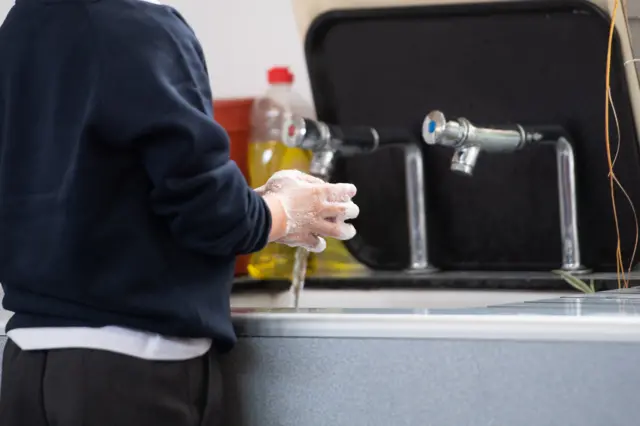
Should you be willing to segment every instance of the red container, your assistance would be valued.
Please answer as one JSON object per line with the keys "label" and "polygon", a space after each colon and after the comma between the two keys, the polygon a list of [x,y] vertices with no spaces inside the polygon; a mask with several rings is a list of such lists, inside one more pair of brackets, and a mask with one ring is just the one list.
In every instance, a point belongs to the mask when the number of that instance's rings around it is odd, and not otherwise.
{"label": "red container", "polygon": [[[241,99],[227,99],[215,100],[213,104],[215,120],[226,130],[230,138],[230,157],[237,163],[248,182],[249,181],[248,170],[248,147],[251,129],[250,121],[252,108],[254,100],[247,98]],[[246,275],[249,256],[239,256],[236,261],[235,274],[237,276]]]}

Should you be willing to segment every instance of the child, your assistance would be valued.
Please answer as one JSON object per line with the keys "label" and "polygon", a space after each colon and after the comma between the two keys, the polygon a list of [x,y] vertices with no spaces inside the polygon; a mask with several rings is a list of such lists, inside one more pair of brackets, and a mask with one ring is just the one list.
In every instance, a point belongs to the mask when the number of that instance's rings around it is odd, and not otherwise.
{"label": "child", "polygon": [[259,250],[270,240],[321,252],[324,246],[323,236],[351,239],[356,230],[344,221],[358,215],[353,184],[328,184],[300,172],[286,171],[274,175],[264,187],[252,191],[229,156],[229,141],[223,129],[213,121],[209,79],[199,41],[180,15],[169,7],[142,0],[18,0],[0,29],[0,278],[5,293],[4,308],[16,313],[7,325],[9,340],[4,354],[0,404],[2,426],[141,426],[213,426],[220,420],[220,378],[215,354],[230,350],[235,342],[229,303],[235,256]]}

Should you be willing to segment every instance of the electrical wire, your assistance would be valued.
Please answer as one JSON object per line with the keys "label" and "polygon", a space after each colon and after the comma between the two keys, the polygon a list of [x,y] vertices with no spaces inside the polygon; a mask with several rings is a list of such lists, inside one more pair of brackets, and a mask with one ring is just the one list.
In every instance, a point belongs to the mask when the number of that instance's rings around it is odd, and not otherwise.
{"label": "electrical wire", "polygon": [[[617,179],[615,179],[630,205],[632,210],[635,223],[636,232],[633,251],[629,263],[628,274],[631,274],[638,248],[640,229],[637,213],[633,202],[631,198]],[[618,143],[616,154],[614,158],[614,164],[617,157],[621,143],[621,134],[619,122],[614,103],[611,95],[610,86],[608,88],[609,99],[616,123]],[[627,29],[629,29],[628,10],[626,0],[623,0],[623,7],[622,9],[623,17],[625,21]],[[624,62],[624,67],[628,66],[629,64],[638,62],[638,59],[632,59]],[[625,280],[625,287],[629,286],[628,280]]]}
{"label": "electrical wire", "polygon": [[[630,261],[628,271],[629,275],[631,273],[638,248],[640,232],[640,225],[634,204],[630,196],[618,180],[614,174],[614,179],[617,185],[627,200],[631,208],[634,217],[636,233],[633,252]],[[617,144],[615,154],[612,163],[614,166],[619,156],[621,141],[621,135],[619,119],[617,113],[610,89],[609,94],[610,104],[616,126]],[[623,275],[623,281],[626,288],[629,284],[627,277]],[[618,261],[618,265],[624,270],[624,266]]]}
{"label": "electrical wire", "polygon": [[613,114],[614,120],[616,124],[617,138],[617,143],[615,155],[614,154],[612,164],[614,167],[618,158],[620,149],[621,133],[618,116],[616,111],[615,104],[612,97],[610,87],[608,91],[609,95],[610,104]]}
{"label": "electrical wire", "polygon": [[[636,237],[633,252],[629,264],[628,273],[631,273],[637,250],[640,231],[639,227],[637,214],[633,201],[615,174],[614,167],[619,154],[620,146],[622,142],[619,121],[613,100],[611,94],[611,62],[613,39],[615,31],[615,25],[617,13],[619,6],[619,0],[614,0],[614,5],[612,13],[608,42],[606,61],[605,116],[605,137],[607,152],[607,157],[609,168],[609,176],[612,206],[617,237],[616,254],[616,274],[619,288],[623,286],[628,289],[629,283],[623,261],[621,246],[621,238],[615,192],[617,186],[628,201],[634,216],[636,231]],[[616,124],[617,136],[617,144],[615,153],[612,157],[610,135],[610,107]],[[625,62],[625,66],[629,63],[637,61],[635,60]]]}
{"label": "electrical wire", "polygon": [[613,35],[615,30],[615,22],[618,6],[618,0],[615,0],[610,27],[606,62],[605,91],[605,138],[607,154],[607,158],[609,166],[609,178],[612,206],[617,237],[616,256],[616,273],[619,289],[621,286],[621,272],[620,263],[621,241],[619,223],[617,213],[617,209],[615,197],[615,188],[614,183],[615,175],[613,167],[613,162],[611,152],[611,146],[609,134],[609,110],[611,101],[610,94],[610,82],[611,60]]}

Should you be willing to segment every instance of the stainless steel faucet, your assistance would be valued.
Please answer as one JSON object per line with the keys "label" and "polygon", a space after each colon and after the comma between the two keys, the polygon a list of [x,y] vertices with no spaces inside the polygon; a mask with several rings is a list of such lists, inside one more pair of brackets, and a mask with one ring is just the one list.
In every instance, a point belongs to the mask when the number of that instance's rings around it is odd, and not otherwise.
{"label": "stainless steel faucet", "polygon": [[424,120],[422,130],[423,140],[430,145],[440,145],[455,148],[451,168],[455,172],[471,176],[479,156],[481,152],[514,152],[529,144],[555,143],[558,175],[558,188],[560,212],[560,228],[562,243],[562,270],[574,273],[585,273],[590,271],[581,264],[580,247],[578,229],[575,165],[574,151],[564,131],[559,127],[525,129],[522,125],[516,125],[511,128],[477,128],[466,119],[462,118],[447,121],[443,113],[439,111],[431,111]]}
{"label": "stainless steel faucet", "polygon": [[311,150],[313,154],[309,173],[328,181],[333,170],[334,161],[338,154],[345,156],[357,155],[371,152],[382,146],[400,144],[405,146],[406,199],[407,197],[410,252],[409,272],[425,272],[435,270],[428,261],[426,216],[424,188],[424,173],[422,152],[408,131],[364,127],[336,126],[298,116],[293,116],[285,122],[283,130],[283,142],[288,146]]}

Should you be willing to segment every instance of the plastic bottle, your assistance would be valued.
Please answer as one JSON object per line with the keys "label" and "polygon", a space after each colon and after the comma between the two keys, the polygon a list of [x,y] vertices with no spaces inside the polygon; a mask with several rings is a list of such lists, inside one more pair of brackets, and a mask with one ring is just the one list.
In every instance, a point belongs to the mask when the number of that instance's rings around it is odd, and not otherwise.
{"label": "plastic bottle", "polygon": [[[263,96],[255,100],[252,113],[251,122],[252,129],[248,155],[250,183],[252,187],[256,188],[266,183],[270,176],[279,170],[292,169],[308,172],[311,156],[310,152],[297,148],[288,148],[281,141],[281,134],[284,120],[292,114],[296,114],[313,118],[314,114],[313,110],[298,93],[293,90],[294,75],[285,67],[273,67],[268,72],[269,88]],[[291,279],[295,249],[281,244],[269,244],[265,249],[252,255],[248,267],[248,272],[253,278],[262,279]],[[314,262],[310,262],[311,268]]]}

